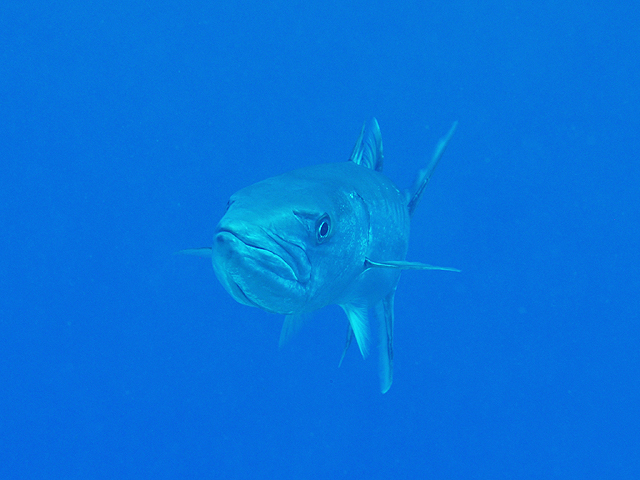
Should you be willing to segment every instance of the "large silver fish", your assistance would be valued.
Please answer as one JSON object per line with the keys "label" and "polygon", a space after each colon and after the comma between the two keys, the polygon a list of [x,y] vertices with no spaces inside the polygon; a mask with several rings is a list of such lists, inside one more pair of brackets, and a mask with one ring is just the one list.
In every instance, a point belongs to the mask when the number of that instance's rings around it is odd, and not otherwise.
{"label": "large silver fish", "polygon": [[369,348],[368,310],[374,309],[380,325],[380,376],[382,393],[389,391],[393,376],[393,349],[394,295],[401,271],[407,269],[458,271],[453,269],[405,261],[408,246],[410,219],[433,172],[456,128],[456,122],[439,142],[428,165],[419,172],[411,189],[401,191],[382,173],[383,151],[379,126],[375,118],[364,126],[348,161],[307,167],[264,180],[241,190],[231,196],[226,212],[216,227],[213,248],[187,249],[183,253],[211,256],[214,270],[221,284],[239,303],[286,315],[280,338],[281,345],[297,330],[307,314],[330,304],[340,305],[348,317],[347,340],[340,364],[354,336],[363,356],[367,355]]}

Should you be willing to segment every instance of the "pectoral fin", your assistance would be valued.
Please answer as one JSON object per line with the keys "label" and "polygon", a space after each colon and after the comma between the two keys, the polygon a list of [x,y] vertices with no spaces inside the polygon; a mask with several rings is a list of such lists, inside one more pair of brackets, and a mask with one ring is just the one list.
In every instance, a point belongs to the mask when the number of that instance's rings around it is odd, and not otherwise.
{"label": "pectoral fin", "polygon": [[186,249],[175,252],[175,254],[186,255],[190,255],[211,258],[212,254],[212,247],[203,247],[205,248]]}
{"label": "pectoral fin", "polygon": [[305,316],[303,315],[286,315],[283,324],[279,340],[279,347],[281,347],[287,343],[293,336],[295,336],[302,326]]}
{"label": "pectoral fin", "polygon": [[409,269],[420,270],[437,270],[459,272],[461,271],[458,269],[447,267],[440,267],[418,262],[398,261],[386,261],[382,262],[365,259],[365,268],[393,268],[405,270]]}
{"label": "pectoral fin", "polygon": [[361,353],[363,357],[367,357],[368,351],[369,332],[368,329],[368,310],[366,306],[360,306],[352,304],[346,304],[344,305],[340,305],[347,315],[351,329],[352,329]]}

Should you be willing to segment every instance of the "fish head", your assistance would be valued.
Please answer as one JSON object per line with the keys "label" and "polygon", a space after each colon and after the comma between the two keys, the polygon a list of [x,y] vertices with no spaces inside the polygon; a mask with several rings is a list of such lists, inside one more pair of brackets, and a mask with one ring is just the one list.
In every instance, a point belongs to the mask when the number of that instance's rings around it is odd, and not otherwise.
{"label": "fish head", "polygon": [[335,301],[336,297],[363,268],[368,234],[368,218],[362,201],[352,192],[346,191],[334,183],[321,178],[303,178],[294,172],[265,180],[239,191],[230,198],[226,212],[215,229],[212,253],[213,268],[220,282],[235,300],[243,304],[258,307],[274,313],[293,315],[315,310]]}

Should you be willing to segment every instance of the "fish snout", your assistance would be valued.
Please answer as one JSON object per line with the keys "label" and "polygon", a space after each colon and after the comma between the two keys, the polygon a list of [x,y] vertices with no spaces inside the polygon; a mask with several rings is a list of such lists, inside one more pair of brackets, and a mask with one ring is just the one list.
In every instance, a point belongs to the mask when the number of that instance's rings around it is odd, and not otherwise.
{"label": "fish snout", "polygon": [[212,252],[212,261],[216,275],[227,291],[240,303],[256,306],[277,313],[289,313],[300,309],[306,298],[306,284],[310,278],[311,267],[304,250],[266,232],[259,228],[250,232],[218,227],[216,232]]}
{"label": "fish snout", "polygon": [[252,261],[263,268],[289,281],[295,281],[305,285],[310,279],[311,265],[303,249],[291,243],[276,235],[264,232],[264,235],[246,235],[227,229],[221,229],[216,232],[213,249],[213,256],[228,260],[245,261]]}

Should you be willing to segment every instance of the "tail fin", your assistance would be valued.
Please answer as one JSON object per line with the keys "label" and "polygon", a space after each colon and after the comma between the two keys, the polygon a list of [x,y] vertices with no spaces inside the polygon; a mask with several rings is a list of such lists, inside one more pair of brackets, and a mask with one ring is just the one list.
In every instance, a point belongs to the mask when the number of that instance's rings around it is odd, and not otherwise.
{"label": "tail fin", "polygon": [[458,122],[455,121],[446,136],[440,139],[432,156],[431,160],[427,166],[419,171],[412,187],[408,193],[409,200],[408,203],[408,208],[410,215],[412,215],[417,205],[430,178],[445,150],[449,142],[455,131]]}

